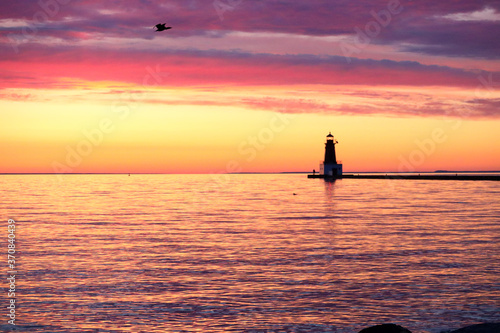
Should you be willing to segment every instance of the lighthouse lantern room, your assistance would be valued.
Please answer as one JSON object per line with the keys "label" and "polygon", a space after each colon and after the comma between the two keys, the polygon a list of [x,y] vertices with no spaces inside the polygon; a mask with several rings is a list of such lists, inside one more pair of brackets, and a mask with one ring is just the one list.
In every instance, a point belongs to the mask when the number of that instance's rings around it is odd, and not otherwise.
{"label": "lighthouse lantern room", "polygon": [[338,164],[336,158],[335,146],[338,142],[334,140],[334,136],[330,133],[326,136],[325,151],[325,157],[323,162],[320,166],[320,174],[325,176],[329,176],[333,177],[342,175],[342,164]]}

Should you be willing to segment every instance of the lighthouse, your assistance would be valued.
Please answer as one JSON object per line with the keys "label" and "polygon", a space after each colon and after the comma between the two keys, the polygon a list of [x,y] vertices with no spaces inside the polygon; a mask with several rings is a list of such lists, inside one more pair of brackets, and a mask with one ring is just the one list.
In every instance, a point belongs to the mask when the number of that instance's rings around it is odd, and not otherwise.
{"label": "lighthouse", "polygon": [[323,162],[320,166],[320,175],[323,175],[327,177],[338,177],[342,176],[342,164],[337,163],[335,148],[335,146],[338,142],[334,138],[330,131],[326,138],[325,149],[325,157]]}

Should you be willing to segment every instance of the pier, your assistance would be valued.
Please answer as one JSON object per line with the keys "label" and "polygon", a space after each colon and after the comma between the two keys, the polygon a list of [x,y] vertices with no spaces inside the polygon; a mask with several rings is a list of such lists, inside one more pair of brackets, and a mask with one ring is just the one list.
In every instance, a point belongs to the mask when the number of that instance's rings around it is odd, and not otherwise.
{"label": "pier", "polygon": [[399,174],[395,173],[389,174],[355,174],[343,173],[345,174],[332,176],[333,175],[315,174],[309,174],[307,178],[319,178],[327,180],[342,179],[346,178],[351,179],[402,179],[425,180],[464,180],[487,181],[500,181],[500,175],[496,175],[486,174],[483,175],[479,174],[457,174],[453,173],[451,174],[447,173],[443,174]]}
{"label": "pier", "polygon": [[326,137],[325,150],[325,156],[324,160],[320,165],[319,174],[313,169],[313,174],[309,174],[307,178],[316,178],[328,180],[342,179],[346,178],[353,179],[388,179],[431,180],[463,180],[486,181],[500,181],[500,172],[493,171],[481,173],[482,172],[471,172],[463,171],[459,172],[451,171],[439,170],[433,173],[422,173],[412,172],[400,173],[396,172],[380,173],[343,173],[343,167],[342,163],[337,161],[335,147],[339,143],[330,132]]}

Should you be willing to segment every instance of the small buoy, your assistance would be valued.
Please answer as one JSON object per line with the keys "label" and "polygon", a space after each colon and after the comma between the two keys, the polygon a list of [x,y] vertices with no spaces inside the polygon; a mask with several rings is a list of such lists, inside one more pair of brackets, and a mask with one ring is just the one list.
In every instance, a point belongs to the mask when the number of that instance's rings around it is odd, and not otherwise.
{"label": "small buoy", "polygon": [[295,193],[293,193],[293,195],[298,195]]}

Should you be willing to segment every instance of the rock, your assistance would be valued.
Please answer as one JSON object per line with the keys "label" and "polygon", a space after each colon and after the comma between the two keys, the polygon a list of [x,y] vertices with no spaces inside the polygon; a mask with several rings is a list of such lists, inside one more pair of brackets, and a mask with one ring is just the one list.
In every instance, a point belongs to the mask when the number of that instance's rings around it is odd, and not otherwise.
{"label": "rock", "polygon": [[[384,324],[375,326],[373,326],[362,330],[358,333],[411,333],[411,331],[401,326],[394,324]],[[459,332],[462,333],[464,332]],[[468,333],[470,332],[465,332]]]}
{"label": "rock", "polygon": [[483,323],[485,324],[480,324],[468,326],[457,330],[452,331],[449,333],[500,333],[500,323]]}

